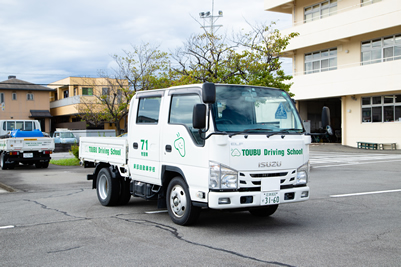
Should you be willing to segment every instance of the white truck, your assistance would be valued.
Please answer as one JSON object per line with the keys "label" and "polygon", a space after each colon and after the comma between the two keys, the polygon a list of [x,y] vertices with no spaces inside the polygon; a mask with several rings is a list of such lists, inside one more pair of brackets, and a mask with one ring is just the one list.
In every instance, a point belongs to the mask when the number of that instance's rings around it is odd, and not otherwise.
{"label": "white truck", "polygon": [[290,96],[284,91],[277,89],[253,86],[233,85],[216,85],[212,83],[174,87],[165,89],[137,92],[130,104],[128,138],[81,138],[79,155],[82,163],[97,166],[92,174],[88,174],[87,179],[93,181],[92,187],[97,189],[98,199],[103,206],[125,205],[132,196],[158,200],[158,208],[167,208],[173,222],[180,225],[189,225],[196,221],[201,210],[205,208],[224,210],[248,210],[252,214],[258,216],[269,216],[275,212],[279,204],[293,203],[308,200],[309,194],[308,180],[310,171],[309,158],[309,145],[312,139],[305,131],[298,113]]}
{"label": "white truck", "polygon": [[27,164],[35,164],[35,168],[47,168],[51,158],[50,156],[55,148],[54,139],[49,137],[44,137],[42,132],[38,129],[33,131],[26,131],[14,130],[8,135],[1,136],[0,141],[0,165],[2,170],[10,169],[14,169],[14,167],[20,163]]}

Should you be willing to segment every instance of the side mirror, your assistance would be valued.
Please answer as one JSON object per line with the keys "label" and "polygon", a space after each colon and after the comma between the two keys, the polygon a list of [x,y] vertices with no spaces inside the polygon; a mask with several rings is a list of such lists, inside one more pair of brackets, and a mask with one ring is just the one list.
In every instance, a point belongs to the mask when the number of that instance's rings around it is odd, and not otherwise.
{"label": "side mirror", "polygon": [[321,116],[322,125],[323,129],[327,129],[326,130],[329,135],[333,135],[333,133],[332,129],[330,125],[330,109],[328,107],[324,106],[322,110],[322,118]]}
{"label": "side mirror", "polygon": [[204,83],[202,86],[202,99],[205,104],[211,104],[215,103],[216,99],[216,91],[215,84],[213,83]]}
{"label": "side mirror", "polygon": [[193,128],[198,129],[204,129],[206,126],[206,105],[204,104],[197,104],[194,106],[193,113]]}

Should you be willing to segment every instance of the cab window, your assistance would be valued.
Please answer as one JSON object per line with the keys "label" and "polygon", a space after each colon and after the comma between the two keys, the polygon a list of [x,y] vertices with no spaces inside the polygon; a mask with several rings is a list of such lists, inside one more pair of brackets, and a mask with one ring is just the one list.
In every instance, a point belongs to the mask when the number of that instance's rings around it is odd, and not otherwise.
{"label": "cab window", "polygon": [[195,142],[199,145],[204,145],[204,140],[200,136],[198,130],[193,128],[192,120],[193,112],[194,105],[201,103],[200,95],[193,94],[189,95],[173,95],[171,102],[169,118],[169,124],[181,124],[186,126],[193,138]]}
{"label": "cab window", "polygon": [[136,123],[139,124],[157,124],[159,119],[161,97],[150,97],[146,98],[143,98],[139,99],[138,111],[137,114]]}

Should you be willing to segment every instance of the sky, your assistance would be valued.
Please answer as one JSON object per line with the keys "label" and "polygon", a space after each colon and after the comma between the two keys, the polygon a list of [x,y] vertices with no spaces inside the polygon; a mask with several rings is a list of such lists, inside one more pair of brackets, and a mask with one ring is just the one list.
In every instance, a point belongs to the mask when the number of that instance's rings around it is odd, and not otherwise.
{"label": "sky", "polygon": [[[0,81],[6,81],[9,75],[15,75],[19,79],[29,82],[45,85],[70,76],[89,77],[98,77],[99,71],[105,71],[110,73],[115,64],[112,55],[123,55],[123,50],[129,51],[131,47],[145,43],[160,46],[160,50],[168,52],[180,47],[187,38],[193,34],[203,33],[197,20],[203,23],[199,16],[200,12],[212,11],[212,5],[214,1],[214,16],[219,10],[223,11],[223,15],[216,23],[224,26],[217,31],[220,33],[244,30],[250,30],[248,23],[255,24],[275,22],[278,30],[291,27],[291,16],[264,11],[264,0],[149,0],[145,1],[133,0],[70,0],[66,1],[42,0],[0,0]],[[283,67],[286,71],[291,69],[291,63],[286,62]]]}

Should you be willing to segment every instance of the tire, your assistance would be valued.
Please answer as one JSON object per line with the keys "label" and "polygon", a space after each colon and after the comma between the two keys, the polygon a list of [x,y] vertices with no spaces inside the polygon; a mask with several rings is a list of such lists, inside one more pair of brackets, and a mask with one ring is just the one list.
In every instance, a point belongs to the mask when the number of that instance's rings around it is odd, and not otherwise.
{"label": "tire", "polygon": [[43,162],[42,164],[42,168],[48,168],[49,164],[49,162]]}
{"label": "tire", "polygon": [[104,206],[113,206],[118,204],[118,202],[120,195],[120,183],[119,179],[115,178],[112,178],[110,172],[108,168],[102,168],[99,172],[97,178],[97,194],[99,202]]}
{"label": "tire", "polygon": [[261,208],[257,208],[251,209],[249,211],[252,215],[260,217],[266,217],[271,215],[274,214],[278,207],[278,205],[269,205]]}
{"label": "tire", "polygon": [[129,202],[131,197],[130,188],[130,180],[128,179],[124,180],[124,178],[120,178],[120,192],[119,199],[117,204],[120,205],[125,205]]}
{"label": "tire", "polygon": [[8,168],[8,164],[5,163],[6,159],[5,154],[3,153],[1,153],[0,161],[0,165],[2,170],[6,170]]}
{"label": "tire", "polygon": [[173,222],[179,225],[189,225],[195,223],[199,216],[200,212],[200,208],[193,206],[191,201],[189,192],[188,187],[184,181],[181,177],[174,177],[168,185],[166,198],[167,202],[167,207],[169,215]]}

